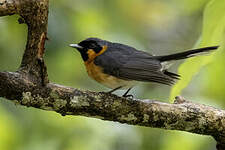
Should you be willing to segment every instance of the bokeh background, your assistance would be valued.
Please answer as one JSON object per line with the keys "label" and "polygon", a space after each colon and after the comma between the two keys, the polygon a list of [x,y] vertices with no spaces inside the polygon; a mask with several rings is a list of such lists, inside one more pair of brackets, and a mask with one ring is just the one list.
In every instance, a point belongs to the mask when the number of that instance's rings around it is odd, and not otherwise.
{"label": "bokeh background", "polygon": [[[134,47],[157,55],[178,52],[193,48],[202,36],[202,31],[204,24],[204,19],[203,14],[209,0],[84,0],[69,0],[65,1],[55,0],[51,0],[50,5],[48,34],[49,40],[46,44],[46,49],[45,60],[47,64],[49,77],[52,82],[87,90],[102,91],[110,90],[92,80],[88,77],[80,56],[78,52],[68,46],[71,43],[76,43],[88,37],[97,37],[130,45]],[[168,131],[157,129],[127,125],[90,118],[75,116],[69,116],[63,117],[56,113],[18,106],[9,101],[0,98],[0,149],[3,150],[181,150],[215,150],[215,141],[210,137],[175,131]],[[215,58],[207,66],[201,67],[188,85],[182,92],[183,96],[196,102],[208,104],[222,109],[225,108],[224,75],[225,77],[225,57],[223,48],[220,48],[219,54],[213,54]],[[17,22],[19,16],[0,17],[0,71],[15,71],[19,66],[25,46],[26,40],[27,29],[25,25],[19,25]],[[168,102],[171,88],[163,85],[143,83],[133,89],[131,93],[137,97],[143,99],[148,98]],[[181,61],[173,65],[171,71],[176,71]],[[185,70],[191,70],[192,66],[190,64]],[[203,46],[213,46],[207,43]],[[212,23],[220,22],[215,19]],[[124,91],[116,93],[121,95]],[[219,13],[225,14],[225,10]],[[207,55],[204,59],[208,59]]]}

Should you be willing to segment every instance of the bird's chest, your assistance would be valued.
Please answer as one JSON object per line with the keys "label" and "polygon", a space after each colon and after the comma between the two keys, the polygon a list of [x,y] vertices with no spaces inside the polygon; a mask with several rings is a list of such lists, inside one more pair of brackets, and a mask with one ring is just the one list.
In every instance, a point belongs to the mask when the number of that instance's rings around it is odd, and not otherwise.
{"label": "bird's chest", "polygon": [[121,87],[125,88],[129,88],[133,86],[132,81],[123,80],[118,78],[111,75],[110,75],[103,73],[103,68],[100,67],[95,65],[93,61],[91,62],[85,62],[86,69],[89,76],[93,79],[100,83],[109,88],[113,88],[112,89],[122,86]]}

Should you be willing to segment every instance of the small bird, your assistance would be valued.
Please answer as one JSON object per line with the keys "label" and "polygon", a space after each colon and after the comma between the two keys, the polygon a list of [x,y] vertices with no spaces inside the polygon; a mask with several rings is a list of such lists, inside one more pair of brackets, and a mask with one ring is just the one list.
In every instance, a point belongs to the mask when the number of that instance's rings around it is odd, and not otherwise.
{"label": "small bird", "polygon": [[168,70],[170,62],[177,60],[184,59],[206,53],[216,50],[219,46],[213,46],[190,50],[174,54],[158,56],[155,56],[146,52],[138,50],[130,46],[118,43],[111,42],[97,38],[89,38],[84,40],[77,44],[70,44],[70,47],[76,48],[80,53],[85,64],[88,75],[93,79],[107,87],[113,89],[109,92],[111,93],[119,89],[129,89],[124,93],[123,97],[133,96],[128,94],[132,87],[139,82],[154,82],[167,85],[173,85],[180,77],[178,74],[170,72]]}

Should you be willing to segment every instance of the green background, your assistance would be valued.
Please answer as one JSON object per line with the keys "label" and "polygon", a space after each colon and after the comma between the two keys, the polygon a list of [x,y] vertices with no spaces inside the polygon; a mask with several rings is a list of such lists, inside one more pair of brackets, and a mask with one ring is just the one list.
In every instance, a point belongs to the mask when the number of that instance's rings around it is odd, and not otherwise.
{"label": "green background", "polygon": [[[68,46],[71,43],[76,43],[88,37],[97,37],[130,45],[136,48],[158,55],[180,52],[194,47],[198,47],[220,45],[220,49],[209,56],[203,56],[187,60],[183,63],[180,61],[174,64],[170,70],[176,72],[177,70],[183,77],[173,88],[163,85],[144,83],[139,85],[133,89],[131,93],[136,97],[142,99],[156,99],[162,101],[168,102],[176,95],[181,94],[187,98],[196,102],[211,105],[223,109],[225,106],[225,91],[224,93],[225,82],[224,78],[225,74],[224,36],[225,20],[225,0],[219,0],[106,0],[70,0],[64,1],[54,0],[50,0],[48,35],[49,39],[46,44],[45,60],[48,68],[49,79],[53,82],[77,88],[98,91],[105,91],[109,90],[88,77],[81,58],[78,52]],[[157,129],[143,127],[133,126],[84,117],[74,116],[69,116],[63,117],[56,113],[18,106],[9,101],[2,99],[0,101],[0,150],[181,150],[215,150],[215,141],[210,137],[175,131],[168,131]],[[17,22],[19,15],[0,17],[0,71],[15,71],[19,66],[25,47],[27,32],[26,25],[19,25]],[[120,91],[115,94],[121,94],[125,91]]]}

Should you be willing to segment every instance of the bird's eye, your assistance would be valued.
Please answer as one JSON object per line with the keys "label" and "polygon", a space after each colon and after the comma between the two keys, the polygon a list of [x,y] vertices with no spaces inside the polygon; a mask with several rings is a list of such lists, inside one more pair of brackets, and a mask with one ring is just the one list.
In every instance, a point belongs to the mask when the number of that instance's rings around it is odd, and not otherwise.
{"label": "bird's eye", "polygon": [[97,46],[93,43],[91,43],[89,47],[91,48],[95,48]]}

